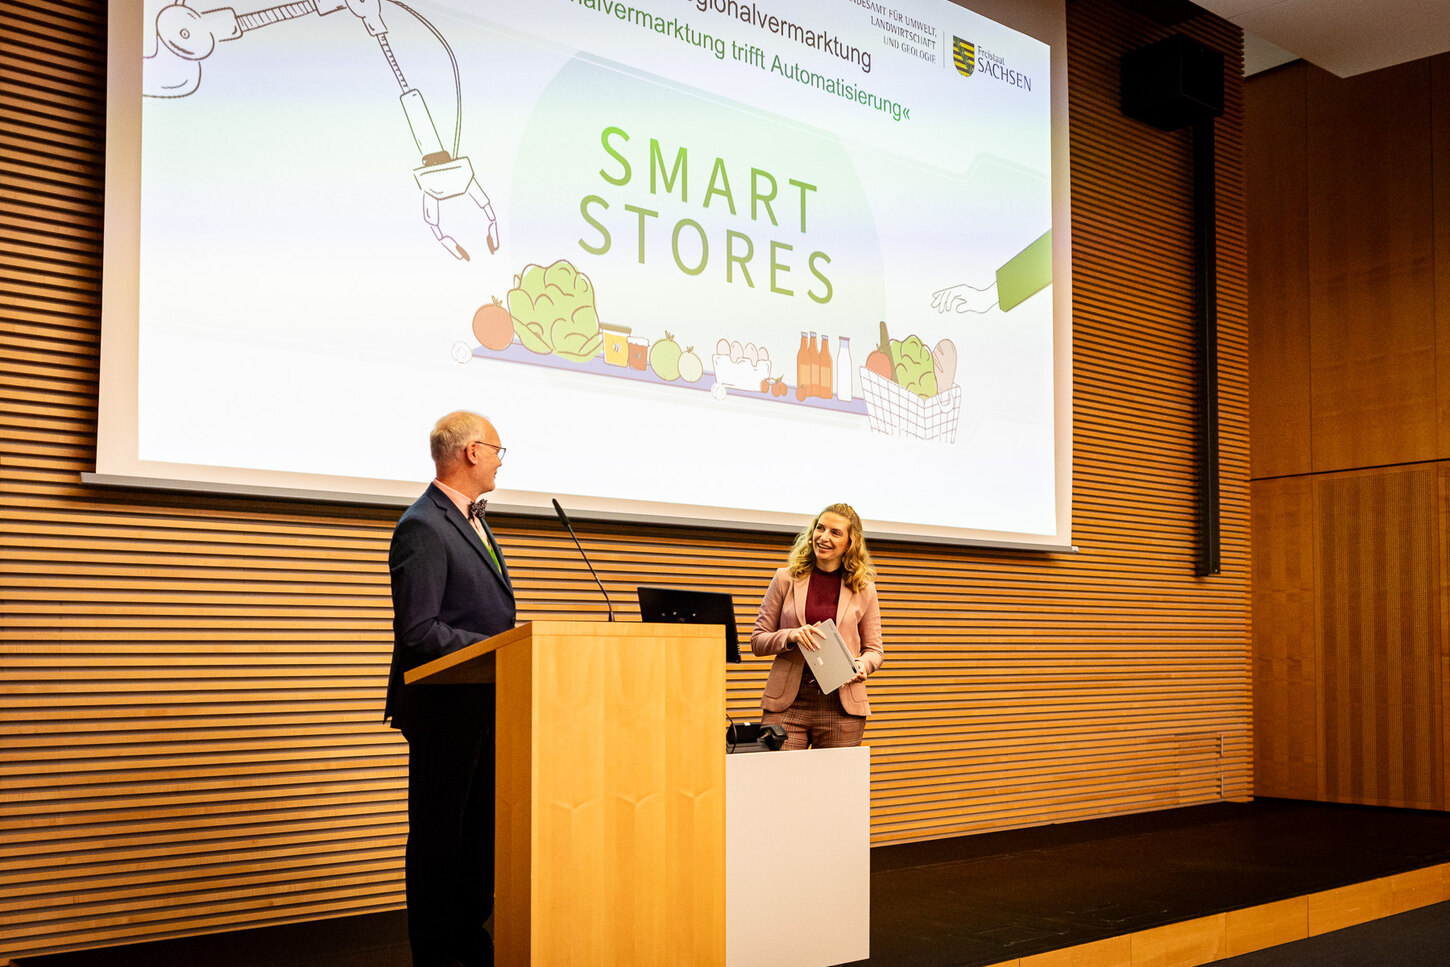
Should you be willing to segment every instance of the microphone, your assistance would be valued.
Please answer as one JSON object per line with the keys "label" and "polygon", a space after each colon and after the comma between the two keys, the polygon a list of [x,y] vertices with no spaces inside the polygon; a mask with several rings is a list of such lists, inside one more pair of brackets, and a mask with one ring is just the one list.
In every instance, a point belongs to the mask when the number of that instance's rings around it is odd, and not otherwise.
{"label": "microphone", "polygon": [[614,617],[611,605],[603,585],[589,560],[576,535],[568,518],[557,499],[552,499],[553,506],[560,521],[570,534],[579,550],[582,558],[599,587],[601,594],[604,598],[608,612],[608,620],[612,622]]}

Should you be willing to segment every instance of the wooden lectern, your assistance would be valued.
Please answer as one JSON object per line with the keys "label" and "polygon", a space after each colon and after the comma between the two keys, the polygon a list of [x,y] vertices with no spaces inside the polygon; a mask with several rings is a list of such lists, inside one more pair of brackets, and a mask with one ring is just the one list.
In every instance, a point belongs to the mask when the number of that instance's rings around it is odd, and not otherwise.
{"label": "wooden lectern", "polygon": [[724,653],[719,626],[536,620],[409,671],[405,680],[435,684],[497,682],[497,763],[495,953],[501,965],[640,965],[725,967],[725,846]]}

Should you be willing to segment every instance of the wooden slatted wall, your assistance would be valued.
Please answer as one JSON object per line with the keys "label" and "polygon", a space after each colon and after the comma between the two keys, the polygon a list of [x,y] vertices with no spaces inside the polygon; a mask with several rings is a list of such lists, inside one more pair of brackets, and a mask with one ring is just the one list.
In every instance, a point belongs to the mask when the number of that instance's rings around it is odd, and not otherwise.
{"label": "wooden slatted wall", "polygon": [[[378,722],[390,646],[385,552],[395,510],[84,487],[95,443],[102,176],[105,5],[102,0],[5,0],[0,38],[3,318],[0,322],[0,537],[3,625],[0,631],[0,957],[397,908],[401,903],[405,746]],[[1163,134],[1118,113],[1119,56],[1171,32],[1106,0],[1069,2],[1075,275],[1075,540],[1082,552],[1059,555],[877,543],[888,662],[872,684],[873,841],[883,845],[1252,795],[1248,634],[1247,430],[1239,33],[1207,15],[1178,27],[1228,55],[1228,107],[1218,125],[1224,574],[1194,578],[1189,134]],[[777,535],[585,524],[580,534],[626,617],[635,584],[668,578],[734,592],[744,629],[788,541]],[[550,521],[504,518],[496,524],[521,590],[521,618],[601,615],[596,590],[568,540]],[[762,687],[766,663],[750,660],[729,673],[729,708],[748,715]]]}

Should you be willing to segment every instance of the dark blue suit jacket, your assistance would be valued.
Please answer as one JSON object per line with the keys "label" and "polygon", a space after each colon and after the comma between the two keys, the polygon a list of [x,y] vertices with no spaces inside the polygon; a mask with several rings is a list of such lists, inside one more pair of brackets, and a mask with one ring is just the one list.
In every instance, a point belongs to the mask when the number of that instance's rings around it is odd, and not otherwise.
{"label": "dark blue suit jacket", "polygon": [[432,484],[402,516],[394,528],[389,555],[394,621],[394,644],[385,715],[397,729],[449,725],[463,718],[487,712],[491,720],[493,686],[439,685],[405,685],[404,672],[515,626],[516,613],[514,596],[503,556],[485,523],[484,529],[498,557],[497,565],[467,519],[437,486]]}

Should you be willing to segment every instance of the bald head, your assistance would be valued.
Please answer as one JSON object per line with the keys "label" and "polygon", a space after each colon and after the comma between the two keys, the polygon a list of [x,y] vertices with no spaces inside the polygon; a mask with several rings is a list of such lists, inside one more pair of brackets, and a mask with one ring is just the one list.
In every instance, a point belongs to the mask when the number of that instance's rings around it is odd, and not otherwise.
{"label": "bald head", "polygon": [[430,451],[435,463],[437,480],[473,499],[494,489],[496,475],[502,463],[504,449],[496,429],[487,418],[469,411],[456,411],[445,416],[436,423],[430,437]]}
{"label": "bald head", "polygon": [[486,418],[476,413],[460,410],[445,415],[436,422],[429,438],[430,450],[438,475],[442,477],[459,462],[464,460],[464,450],[472,441],[482,439],[490,434],[492,427]]}

